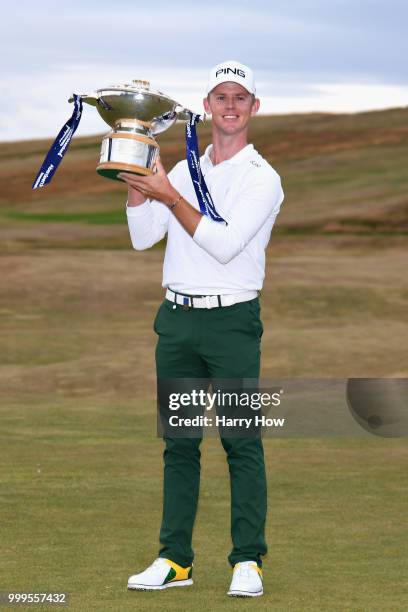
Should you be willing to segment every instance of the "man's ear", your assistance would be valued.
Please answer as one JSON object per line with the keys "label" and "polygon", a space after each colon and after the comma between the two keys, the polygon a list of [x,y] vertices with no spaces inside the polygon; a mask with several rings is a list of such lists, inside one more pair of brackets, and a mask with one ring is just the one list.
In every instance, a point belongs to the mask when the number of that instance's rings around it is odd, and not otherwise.
{"label": "man's ear", "polygon": [[256,115],[258,111],[260,106],[260,102],[259,98],[255,98],[251,109],[251,116],[252,116]]}
{"label": "man's ear", "polygon": [[204,109],[206,113],[207,114],[211,114],[211,111],[208,100],[208,97],[207,97],[203,99],[203,103]]}

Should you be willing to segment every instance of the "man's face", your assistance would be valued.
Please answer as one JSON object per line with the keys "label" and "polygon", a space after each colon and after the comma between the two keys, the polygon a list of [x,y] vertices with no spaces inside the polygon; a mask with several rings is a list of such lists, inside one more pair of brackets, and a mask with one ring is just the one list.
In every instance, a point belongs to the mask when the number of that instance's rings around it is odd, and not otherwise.
{"label": "man's face", "polygon": [[231,135],[237,134],[246,129],[249,121],[250,117],[256,114],[259,108],[259,99],[255,98],[242,86],[233,82],[226,82],[218,85],[210,92],[208,96],[203,102],[206,113],[212,114],[213,125],[217,127],[220,131],[226,134]]}

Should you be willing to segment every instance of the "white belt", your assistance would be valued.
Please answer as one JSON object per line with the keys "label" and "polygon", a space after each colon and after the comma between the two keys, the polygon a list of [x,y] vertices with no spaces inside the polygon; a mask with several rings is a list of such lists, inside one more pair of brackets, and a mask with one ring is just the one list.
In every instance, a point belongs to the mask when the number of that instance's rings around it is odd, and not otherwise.
{"label": "white belt", "polygon": [[234,304],[251,300],[259,296],[256,290],[241,292],[236,294],[197,296],[186,295],[175,292],[167,288],[165,296],[167,300],[186,307],[197,308],[204,308],[209,309],[217,307],[226,307]]}

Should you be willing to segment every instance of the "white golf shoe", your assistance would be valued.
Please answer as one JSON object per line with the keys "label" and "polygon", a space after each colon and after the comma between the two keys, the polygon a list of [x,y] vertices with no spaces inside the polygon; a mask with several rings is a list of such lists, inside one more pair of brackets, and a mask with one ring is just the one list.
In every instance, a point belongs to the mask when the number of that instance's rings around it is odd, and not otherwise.
{"label": "white golf shoe", "polygon": [[255,597],[263,595],[262,571],[254,561],[238,562],[234,567],[232,580],[228,594],[229,596],[240,597]]}
{"label": "white golf shoe", "polygon": [[192,575],[192,566],[184,568],[168,559],[158,557],[144,572],[130,576],[128,582],[128,589],[145,591],[150,590],[159,590],[175,586],[187,586],[193,584]]}

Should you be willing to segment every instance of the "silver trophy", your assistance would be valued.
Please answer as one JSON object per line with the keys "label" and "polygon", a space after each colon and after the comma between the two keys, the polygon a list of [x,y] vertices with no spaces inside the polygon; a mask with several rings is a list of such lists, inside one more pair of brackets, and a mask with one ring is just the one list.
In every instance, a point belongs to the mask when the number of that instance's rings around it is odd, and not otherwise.
{"label": "silver trophy", "polygon": [[[153,173],[153,168],[159,152],[159,146],[153,136],[166,130],[174,124],[177,119],[188,121],[190,111],[163,93],[150,88],[150,82],[143,80],[133,80],[131,84],[127,84],[107,87],[90,94],[80,94],[84,102],[96,107],[101,117],[112,129],[103,139],[101,148],[100,161],[96,171],[102,176],[115,180],[122,180],[116,175],[123,171],[139,175],[149,175]],[[72,96],[68,102],[74,101]]]}

